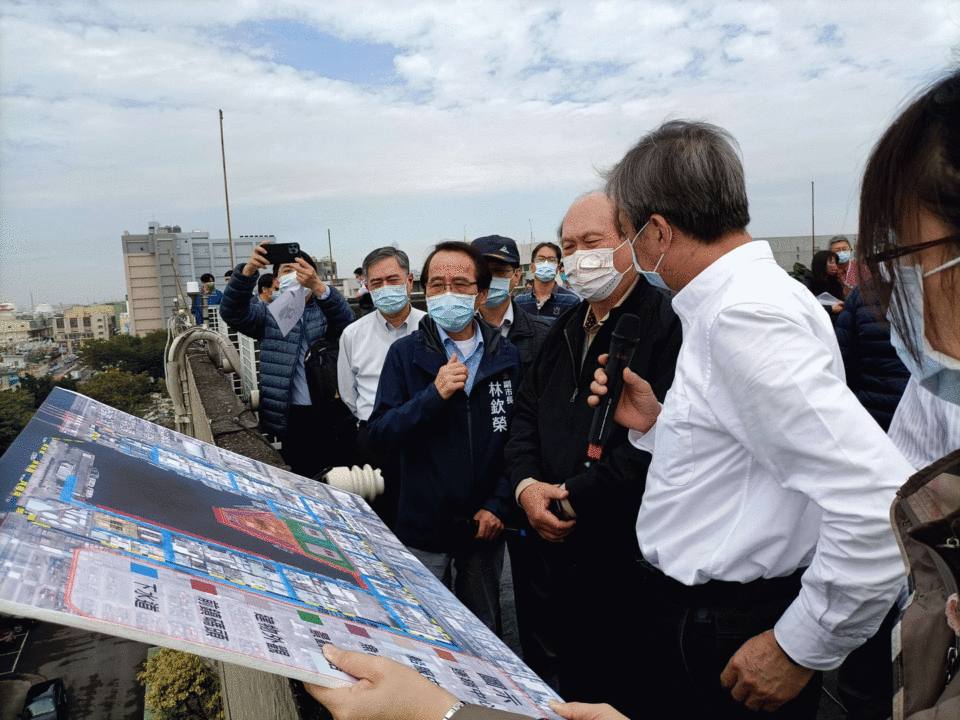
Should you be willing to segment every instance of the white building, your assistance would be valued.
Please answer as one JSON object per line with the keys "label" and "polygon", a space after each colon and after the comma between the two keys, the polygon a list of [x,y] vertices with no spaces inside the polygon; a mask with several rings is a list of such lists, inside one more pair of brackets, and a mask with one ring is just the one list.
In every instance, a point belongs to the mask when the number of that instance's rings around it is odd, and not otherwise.
{"label": "white building", "polygon": [[[230,242],[225,239],[211,239],[206,231],[183,232],[179,226],[161,226],[155,221],[149,223],[148,232],[143,235],[135,235],[125,232],[122,239],[129,317],[129,333],[141,336],[151,331],[166,328],[167,319],[173,315],[178,299],[181,307],[189,311],[191,300],[187,295],[187,283],[198,281],[202,274],[211,273],[215,277],[217,288],[222,290],[224,273],[231,267]],[[273,235],[258,236],[241,236],[233,242],[233,263],[245,262],[253,251],[254,246],[267,240],[276,241]]]}

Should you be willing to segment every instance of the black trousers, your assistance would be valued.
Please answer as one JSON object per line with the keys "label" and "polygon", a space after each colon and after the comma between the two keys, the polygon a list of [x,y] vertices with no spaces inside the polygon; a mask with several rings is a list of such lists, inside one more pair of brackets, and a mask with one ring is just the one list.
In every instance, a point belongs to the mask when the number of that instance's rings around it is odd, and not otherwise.
{"label": "black trousers", "polygon": [[311,405],[290,405],[280,453],[284,460],[290,467],[292,472],[311,479],[336,463],[337,446],[334,425],[331,418],[320,413]]}
{"label": "black trousers", "polygon": [[818,671],[797,697],[773,713],[758,713],[733,700],[729,690],[721,686],[720,677],[729,660],[746,641],[772,628],[797,595],[800,587],[800,570],[792,577],[744,584],[715,582],[687,589],[648,566],[641,566],[641,575],[652,594],[648,601],[648,642],[641,647],[643,659],[640,669],[648,717],[695,717],[757,720],[768,715],[789,720],[815,720],[818,711],[823,676]]}

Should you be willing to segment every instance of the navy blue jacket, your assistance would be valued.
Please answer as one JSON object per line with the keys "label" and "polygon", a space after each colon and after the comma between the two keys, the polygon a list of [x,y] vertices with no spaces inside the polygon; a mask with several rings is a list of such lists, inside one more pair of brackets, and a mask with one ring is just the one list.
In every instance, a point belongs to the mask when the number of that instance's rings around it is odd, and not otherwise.
{"label": "navy blue jacket", "polygon": [[417,331],[393,343],[388,352],[380,378],[375,406],[367,427],[372,442],[399,450],[401,469],[399,502],[395,534],[405,545],[429,552],[453,552],[458,550],[456,521],[471,518],[479,509],[486,509],[503,521],[514,506],[503,466],[503,451],[521,377],[518,349],[496,329],[477,317],[485,348],[469,397],[462,389],[445,401],[433,383],[447,359],[435,321],[424,316]]}
{"label": "navy blue jacket", "polygon": [[890,342],[890,333],[888,325],[876,316],[874,306],[862,294],[859,288],[854,288],[846,298],[844,307],[837,317],[836,332],[845,368],[847,384],[863,405],[885,431],[889,429],[891,420],[909,379],[909,372],[900,360]]}
{"label": "navy blue jacket", "polygon": [[305,326],[309,345],[324,337],[330,327],[340,331],[356,318],[347,302],[337,290],[331,287],[329,297],[322,301],[313,296],[306,304],[303,316],[286,336],[281,335],[275,319],[268,311],[268,303],[256,302],[253,293],[258,276],[246,277],[242,272],[244,265],[239,264],[226,287],[220,305],[220,315],[228,325],[244,335],[261,341],[260,356],[260,398],[259,415],[261,428],[264,433],[283,437],[293,390],[293,376],[296,362],[303,363],[305,358],[299,355],[301,336]]}
{"label": "navy blue jacket", "polygon": [[537,300],[533,290],[517,295],[514,299],[516,305],[531,315],[538,316],[552,323],[571,308],[579,305],[581,299],[576,294],[556,283],[552,291],[551,296],[541,307],[537,308]]}

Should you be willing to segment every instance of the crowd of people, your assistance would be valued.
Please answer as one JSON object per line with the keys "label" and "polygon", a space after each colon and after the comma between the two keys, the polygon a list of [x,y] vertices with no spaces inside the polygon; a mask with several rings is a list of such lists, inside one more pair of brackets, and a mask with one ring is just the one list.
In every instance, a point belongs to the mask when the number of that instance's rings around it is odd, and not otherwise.
{"label": "crowd of people", "polygon": [[[413,279],[407,254],[392,247],[373,249],[356,272],[374,309],[357,321],[342,295],[317,278],[314,261],[304,254],[257,282],[267,263],[262,245],[232,274],[219,305],[225,322],[261,341],[262,425],[283,439],[287,463],[307,475],[322,440],[303,431],[316,425],[302,366],[312,343],[330,333],[339,338],[338,390],[358,425],[355,456],[383,467],[396,504],[388,521],[399,539],[494,632],[500,632],[499,580],[506,546],[513,565],[518,628],[524,661],[570,702],[551,706],[574,720],[620,720],[625,717],[752,717],[760,710],[786,718],[815,718],[823,672],[839,667],[851,717],[928,719],[960,716],[960,615],[956,593],[960,567],[960,121],[960,72],[939,80],[905,109],[873,149],[863,179],[856,247],[840,236],[814,256],[806,288],[778,268],[768,243],[752,240],[743,169],[734,137],[710,123],[671,120],[641,138],[605,176],[605,188],[576,199],[562,220],[557,243],[541,243],[532,252],[533,285],[517,295],[521,262],[515,241],[498,235],[437,245],[422,264],[426,313],[409,305]],[[326,646],[327,659],[362,682],[345,689],[307,688],[338,719],[430,720],[515,717],[468,705],[403,665]],[[614,429],[600,451],[587,454],[593,410],[607,393],[606,360],[615,328],[625,315],[636,323],[637,348],[624,373]],[[303,314],[287,333],[253,292],[281,292],[295,283],[302,287]],[[617,635],[569,632],[586,607],[619,619]]]}

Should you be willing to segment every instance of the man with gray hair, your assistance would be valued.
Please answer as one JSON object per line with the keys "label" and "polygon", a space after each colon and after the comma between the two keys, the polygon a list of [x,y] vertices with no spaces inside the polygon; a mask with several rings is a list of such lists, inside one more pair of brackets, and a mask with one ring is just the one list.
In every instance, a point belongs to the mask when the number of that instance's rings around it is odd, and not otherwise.
{"label": "man with gray hair", "polygon": [[[707,123],[672,121],[643,137],[609,173],[607,191],[619,207],[619,222],[633,244],[645,279],[670,297],[684,329],[674,380],[661,406],[644,380],[627,370],[617,420],[631,429],[631,443],[652,453],[636,528],[643,559],[641,569],[652,595],[647,657],[650,717],[754,717],[752,710],[776,711],[781,717],[814,718],[819,704],[819,671],[832,669],[875,632],[904,581],[904,571],[886,514],[898,484],[913,471],[845,385],[843,364],[831,324],[812,295],[777,267],[768,243],[752,240],[745,230],[749,217],[742,166],[731,135]],[[592,391],[605,394],[605,373],[599,369]]]}
{"label": "man with gray hair", "polygon": [[393,247],[381,247],[369,253],[363,260],[362,268],[369,293],[376,311],[367,314],[346,328],[341,336],[338,360],[338,383],[340,396],[358,421],[357,463],[381,468],[385,481],[384,497],[375,502],[375,508],[386,523],[392,527],[398,490],[399,466],[395,453],[387,453],[370,443],[366,425],[374,407],[380,376],[388,350],[397,339],[407,336],[419,327],[420,320],[426,313],[409,304],[413,278],[406,253]]}

